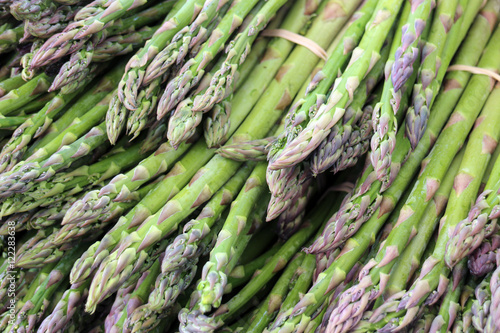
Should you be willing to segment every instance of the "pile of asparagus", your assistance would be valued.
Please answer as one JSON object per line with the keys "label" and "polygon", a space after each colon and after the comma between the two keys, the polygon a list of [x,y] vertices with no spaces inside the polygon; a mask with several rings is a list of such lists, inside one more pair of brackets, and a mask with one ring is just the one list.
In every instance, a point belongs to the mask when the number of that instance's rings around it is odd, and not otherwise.
{"label": "pile of asparagus", "polygon": [[255,333],[326,332],[499,332],[500,323],[500,153],[500,0],[0,0],[0,330],[4,332],[250,332]]}

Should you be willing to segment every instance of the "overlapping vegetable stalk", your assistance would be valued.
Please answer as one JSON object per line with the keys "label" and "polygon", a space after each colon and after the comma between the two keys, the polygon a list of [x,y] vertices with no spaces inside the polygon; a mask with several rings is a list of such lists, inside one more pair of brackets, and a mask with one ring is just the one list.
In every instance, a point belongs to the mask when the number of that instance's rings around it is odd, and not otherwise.
{"label": "overlapping vegetable stalk", "polygon": [[352,101],[353,95],[361,80],[370,70],[380,57],[379,53],[386,38],[398,14],[402,2],[386,3],[382,0],[377,5],[358,47],[354,50],[349,64],[326,101],[319,107],[317,112],[311,120],[300,130],[281,145],[282,149],[270,163],[270,169],[278,169],[295,165],[308,157],[330,133],[330,129],[341,119],[348,103]]}
{"label": "overlapping vegetable stalk", "polygon": [[34,53],[30,68],[34,69],[48,65],[66,55],[71,54],[81,49],[86,42],[92,38],[95,44],[102,40],[104,36],[102,32],[108,25],[126,15],[128,11],[143,5],[148,1],[117,0],[119,1],[95,1],[82,8],[76,15],[74,21],[69,24],[63,31],[52,36]]}
{"label": "overlapping vegetable stalk", "polygon": [[[440,185],[438,191],[431,194],[427,204],[422,206],[417,212],[413,213],[408,204],[417,191],[426,169],[417,180],[405,204],[401,209],[397,223],[381,246],[374,258],[369,261],[361,270],[359,277],[352,287],[343,292],[339,297],[338,304],[330,316],[329,324],[327,329],[346,332],[355,327],[371,303],[385,292],[385,287],[389,282],[389,277],[394,274],[406,264],[413,265],[413,260],[404,256],[411,256],[412,252],[406,251],[412,249],[419,249],[421,255],[437,224],[440,213],[444,210],[446,199],[452,187],[454,177],[461,161],[463,155],[458,155],[448,169],[446,174],[439,178]],[[405,283],[409,277],[410,270],[400,275],[393,275],[394,278],[401,278]],[[379,307],[371,317],[384,316],[384,307]],[[413,238],[403,232],[403,229],[419,236]],[[406,249],[404,247],[409,239],[413,240]],[[429,163],[434,162],[435,157],[430,156]],[[418,254],[414,253],[418,262]],[[417,220],[412,222],[414,215]],[[392,270],[395,264],[396,271]]]}
{"label": "overlapping vegetable stalk", "polygon": [[[439,236],[434,252],[425,262],[419,277],[402,299],[396,310],[407,310],[405,324],[411,322],[411,317],[426,298],[430,303],[434,303],[441,295],[443,291],[442,286],[447,284],[447,277],[449,273],[444,264],[444,251],[451,231],[466,214],[470,207],[471,199],[476,195],[484,172],[490,157],[495,148],[500,132],[494,128],[498,120],[492,109],[492,104],[495,100],[497,90],[492,93],[479,118],[478,124],[471,135],[460,170],[455,179],[454,189],[451,194],[445,215],[442,220]],[[453,143],[444,141],[440,142],[441,138],[445,138],[449,135],[456,139],[458,132],[468,132],[479,113],[479,106],[483,105],[488,96],[489,90],[486,86],[483,95],[478,95],[476,88],[483,84],[488,85],[488,80],[477,76],[473,76],[454,112],[450,119],[449,124],[440,136],[432,151],[442,155],[454,153]],[[495,61],[489,63],[491,55],[496,54],[492,47],[498,35],[498,29],[493,35],[482,58],[479,63],[480,66],[499,66]],[[388,322],[386,329],[402,327],[398,320]],[[476,102],[472,108],[468,101],[473,93]],[[437,292],[433,293],[429,300],[428,295],[438,288]],[[432,159],[425,168],[432,164]]]}
{"label": "overlapping vegetable stalk", "polygon": [[400,38],[396,38],[392,45],[389,59],[385,65],[385,82],[381,101],[374,109],[374,134],[371,140],[371,151],[370,158],[378,179],[387,183],[391,173],[392,154],[395,148],[398,123],[396,116],[400,109],[402,97],[408,97],[404,90],[411,87],[405,87],[405,83],[412,77],[414,63],[420,60],[421,39],[427,24],[432,18],[431,12],[434,5],[434,0],[415,1],[406,5],[399,21],[406,23],[401,27],[402,33]]}
{"label": "overlapping vegetable stalk", "polygon": [[442,60],[446,42],[450,37],[449,33],[455,22],[456,12],[459,0],[437,1],[433,22],[430,33],[422,50],[422,63],[419,70],[418,80],[413,89],[413,107],[410,107],[406,116],[406,133],[414,150],[426,128],[432,104],[439,91],[438,76],[438,71],[443,64]]}
{"label": "overlapping vegetable stalk", "polygon": [[496,228],[499,209],[498,204],[499,203],[500,179],[499,175],[500,169],[500,159],[497,158],[487,183],[483,192],[479,195],[466,218],[459,222],[453,231],[447,246],[445,256],[445,261],[449,267],[453,267],[458,261],[474,252],[486,238],[494,232]]}
{"label": "overlapping vegetable stalk", "polygon": [[[301,47],[291,55],[283,69],[287,68],[286,75],[281,74],[276,78],[260,100],[259,96],[263,93],[264,89],[257,78],[253,77],[251,81],[246,82],[235,96],[228,135],[232,134],[241,123],[245,120],[236,133],[233,140],[247,140],[256,139],[265,135],[280,116],[288,98],[296,92],[313,67],[316,60],[309,57],[310,51]],[[103,239],[99,255],[95,252],[99,246],[99,242],[89,249],[74,270],[71,277],[76,280],[80,276],[87,276],[89,268],[98,266],[101,259],[94,265],[89,262],[94,255],[98,258],[104,258],[114,246],[119,238],[122,230],[126,230],[130,224],[135,225],[141,222],[154,211],[160,209],[165,202],[158,198],[168,199],[164,194],[169,193],[185,185],[196,172],[200,168],[213,156],[214,150],[208,150],[203,142],[198,142],[178,164],[168,178],[162,182],[135,208],[129,214],[121,225],[112,235]],[[328,43],[334,36],[326,34],[318,34],[324,26],[318,24],[316,36],[321,39],[321,43]],[[325,17],[321,16],[318,20],[325,21]],[[254,91],[258,93],[247,94],[247,91]],[[253,112],[246,117],[254,105]],[[243,86],[249,88],[251,90],[243,90]],[[327,24],[334,18],[326,20]],[[106,203],[104,198],[100,203]],[[335,20],[336,24],[342,23]],[[268,62],[263,62],[264,67]],[[159,197],[158,192],[163,194]],[[80,202],[78,206],[82,207]]]}
{"label": "overlapping vegetable stalk", "polygon": [[224,220],[221,216],[246,181],[252,169],[250,166],[243,166],[217,193],[206,205],[197,218],[187,223],[184,227],[184,232],[177,236],[165,251],[162,262],[161,271],[155,283],[155,288],[151,293],[147,304],[137,309],[133,316],[136,322],[131,321],[129,325],[136,327],[153,327],[157,324],[148,318],[163,318],[163,312],[173,305],[178,297],[192,281],[196,272],[198,260],[202,254],[211,251],[210,245],[212,238],[218,234],[213,235],[212,229],[217,231],[221,229]]}
{"label": "overlapping vegetable stalk", "polygon": [[130,17],[119,20],[113,21],[112,25],[105,29],[103,40],[96,42],[92,40],[88,41],[78,50],[71,54],[69,60],[62,64],[50,88],[50,91],[61,89],[60,88],[80,79],[81,75],[95,66],[94,62],[103,62],[108,61],[118,56],[126,54],[143,45],[144,41],[150,38],[160,26],[150,26],[165,17],[167,13],[171,10],[174,3],[173,1],[165,1],[138,13]]}
{"label": "overlapping vegetable stalk", "polygon": [[[463,86],[454,84],[457,77],[465,81],[464,86],[470,75],[464,72],[463,76],[449,76],[448,87],[440,95],[440,104],[436,106],[436,110],[440,110],[439,114],[434,117],[432,130],[428,132],[430,137],[424,136],[419,151],[410,156],[410,144],[402,131],[399,132],[393,157],[393,165],[391,179],[387,185],[378,180],[372,166],[368,167],[358,181],[358,184],[351,199],[346,202],[324,231],[323,237],[318,239],[309,250],[316,252],[322,252],[327,251],[344,241],[358,229],[361,224],[366,222],[377,208],[380,203],[380,191],[385,189],[394,182],[405,162],[417,159],[419,161],[423,160],[448,118],[462,92]],[[457,39],[464,37],[466,33],[460,28],[469,27],[475,16],[473,11],[478,9],[480,5],[476,1],[470,12],[462,17],[463,25],[455,25],[453,33],[456,38],[448,47],[444,60],[449,62],[458,47]],[[457,57],[457,62],[469,65],[475,65],[482,49],[467,48]],[[446,72],[445,67],[441,67],[439,74],[442,78]],[[478,40],[486,44],[487,37]],[[350,227],[353,222],[357,227]],[[346,230],[351,230],[347,235]],[[487,29],[482,33],[488,33]]]}
{"label": "overlapping vegetable stalk", "polygon": [[[230,318],[239,309],[246,304],[256,291],[261,289],[278,271],[283,269],[296,252],[313,234],[321,224],[324,217],[328,214],[331,209],[329,202],[335,194],[330,193],[307,219],[310,222],[305,227],[293,235],[264,266],[260,269],[258,274],[235,296],[211,315],[204,314],[202,307],[197,308],[201,303],[196,303],[195,308],[188,311],[181,310],[179,317],[181,323],[180,328],[180,332],[200,332],[211,331],[222,326],[224,322]],[[262,178],[264,179],[265,169],[265,164],[262,171]]]}

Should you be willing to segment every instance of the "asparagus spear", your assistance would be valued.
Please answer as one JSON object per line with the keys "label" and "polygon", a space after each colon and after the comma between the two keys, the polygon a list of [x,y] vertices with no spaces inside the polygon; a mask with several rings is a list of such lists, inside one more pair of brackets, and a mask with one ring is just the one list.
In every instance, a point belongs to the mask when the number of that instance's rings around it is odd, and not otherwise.
{"label": "asparagus spear", "polygon": [[253,279],[233,298],[225,304],[220,307],[212,316],[203,315],[203,310],[197,312],[181,310],[179,317],[181,323],[180,332],[195,332],[199,331],[203,332],[213,330],[221,326],[224,322],[230,318],[232,314],[245,304],[253,294],[263,287],[266,282],[278,271],[284,268],[288,262],[296,252],[319,227],[325,217],[331,209],[330,204],[332,193],[321,202],[320,206],[316,208],[308,218],[309,224],[295,234],[288,240],[265,266],[261,269],[259,274]]}
{"label": "asparagus spear", "polygon": [[263,30],[274,15],[284,5],[286,1],[282,0],[274,0],[266,2],[242,33],[238,34],[229,45],[226,51],[227,56],[220,68],[215,74],[212,79],[209,87],[202,95],[195,97],[193,107],[194,111],[204,111],[209,110],[217,103],[221,102],[233,89],[233,85],[238,68],[245,60],[259,32]]}
{"label": "asparagus spear", "polygon": [[[253,106],[258,99],[263,93],[291,51],[294,45],[290,42],[282,38],[273,38],[269,43],[266,52],[263,57],[253,70],[248,80],[243,81],[239,91],[234,96],[231,102],[225,101],[219,104],[215,105],[206,120],[204,135],[207,146],[211,148],[220,146],[227,140],[229,127],[230,127],[229,120],[232,108],[243,100],[250,105]],[[294,5],[284,20],[281,28],[293,32],[298,33],[303,29],[314,14],[319,4],[319,1],[298,0]],[[319,16],[310,28],[311,33],[307,36],[310,38],[317,34],[313,32],[321,26],[327,23],[324,17]],[[236,81],[237,85],[242,81]],[[321,9],[317,10],[320,14]],[[244,91],[248,93],[240,93]]]}
{"label": "asparagus spear", "polygon": [[43,315],[47,305],[53,294],[60,285],[66,281],[65,278],[69,273],[72,263],[83,251],[85,244],[82,244],[69,251],[68,255],[62,258],[53,268],[45,279],[41,280],[33,295],[27,295],[26,302],[17,314],[16,322],[12,325],[12,329],[16,331],[31,331]]}
{"label": "asparagus spear", "polygon": [[[94,1],[79,11],[74,21],[67,26],[62,32],[51,36],[33,56],[31,68],[36,68],[47,65],[55,60],[72,53],[80,49],[86,41],[90,39],[93,35],[98,34],[106,27],[106,24],[123,16],[130,10],[145,4],[148,1],[117,0],[119,1]],[[89,12],[93,12],[95,15],[89,15],[85,18],[79,19],[79,15],[84,15]]]}
{"label": "asparagus spear", "polygon": [[287,139],[282,145],[283,149],[271,161],[269,169],[278,169],[292,166],[302,161],[319,146],[320,142],[326,138],[335,124],[344,115],[344,109],[352,100],[354,92],[362,79],[371,69],[380,57],[379,53],[398,13],[402,2],[392,0],[386,3],[384,0],[378,3],[369,21],[365,32],[358,46],[353,51],[351,61],[346,70],[339,79],[333,91],[314,116],[303,129]]}
{"label": "asparagus spear", "polygon": [[64,331],[68,326],[80,308],[83,301],[87,296],[89,282],[84,282],[84,283],[73,285],[66,291],[58,302],[53,311],[43,320],[38,329],[39,332],[50,333]]}
{"label": "asparagus spear", "polygon": [[413,149],[415,148],[421,138],[426,126],[431,108],[434,100],[439,90],[439,86],[437,76],[437,72],[442,64],[443,53],[445,48],[446,42],[449,37],[449,32],[454,23],[456,10],[459,0],[443,0],[437,2],[434,18],[432,24],[430,33],[422,50],[422,57],[423,61],[419,70],[419,78],[413,89],[413,106],[408,109],[406,117],[406,133]]}
{"label": "asparagus spear", "polygon": [[466,218],[459,222],[453,230],[447,245],[445,252],[445,260],[447,265],[451,267],[457,262],[470,254],[479,247],[484,238],[489,236],[496,230],[496,224],[500,186],[500,179],[498,176],[500,165],[500,159],[497,158],[486,186],[482,193],[478,196],[474,205],[473,205]]}
{"label": "asparagus spear", "polygon": [[206,205],[198,217],[185,225],[183,233],[176,237],[172,243],[167,248],[163,258],[161,272],[156,282],[156,288],[150,295],[148,304],[150,309],[155,311],[159,311],[166,308],[172,304],[175,299],[171,296],[168,288],[173,287],[169,284],[170,276],[182,273],[187,265],[191,265],[192,260],[198,258],[200,253],[206,251],[203,247],[203,241],[228,205],[233,202],[233,198],[243,185],[250,174],[251,168],[247,166],[240,169],[218,192]]}
{"label": "asparagus spear", "polygon": [[75,15],[82,7],[78,6],[61,6],[56,8],[53,12],[48,13],[39,19],[37,20],[25,20],[24,27],[24,33],[35,37],[44,39],[48,38],[57,33],[61,32],[68,24],[73,19]]}
{"label": "asparagus spear", "polygon": [[228,0],[220,1],[211,0],[204,3],[202,8],[196,13],[196,17],[190,24],[185,26],[173,36],[169,44],[165,47],[153,58],[144,71],[142,85],[149,85],[155,79],[162,76],[175,64],[177,65],[181,63],[195,45],[207,39],[214,28],[214,23],[218,23],[225,12],[224,8],[226,4],[230,4],[233,2]]}
{"label": "asparagus spear", "polygon": [[492,273],[490,273],[478,284],[475,290],[475,297],[472,302],[471,310],[472,316],[472,323],[475,329],[480,332],[484,332],[487,321],[489,317],[491,301],[490,282],[492,277]]}
{"label": "asparagus spear", "polygon": [[41,74],[22,85],[17,88],[10,91],[7,94],[0,98],[0,114],[7,115],[24,106],[44,93],[47,92],[48,89],[52,80],[50,77],[45,74]]}
{"label": "asparagus spear", "polygon": [[498,251],[500,247],[500,235],[495,234],[489,239],[484,239],[477,249],[472,252],[468,260],[468,266],[472,274],[476,276],[483,276],[493,271],[496,267],[496,259]]}
{"label": "asparagus spear", "polygon": [[[337,307],[332,311],[327,329],[346,332],[354,327],[358,323],[366,309],[373,301],[384,293],[386,285],[393,286],[395,282],[390,280],[397,279],[401,282],[398,284],[404,288],[412,270],[416,258],[417,263],[431,236],[438,221],[439,216],[446,206],[446,200],[453,185],[453,179],[459,167],[463,155],[459,154],[452,163],[447,173],[441,180],[441,184],[433,197],[431,202],[426,209],[418,225],[409,226],[418,234],[401,254],[396,267],[391,271],[396,261],[392,259],[398,252],[397,237],[402,237],[400,229],[406,222],[402,220],[406,217],[403,212],[407,209],[407,205],[418,186],[419,178],[416,182],[400,213],[398,221],[391,232],[381,246],[375,258],[369,261],[361,270],[359,281],[340,295]],[[370,320],[377,322],[379,316],[385,317],[386,306],[393,305],[390,296],[386,304],[375,311]],[[398,290],[388,290],[387,293],[398,295]],[[392,249],[396,254],[389,253]]]}
{"label": "asparagus spear", "polygon": [[[374,109],[373,125],[374,134],[371,140],[371,153],[370,157],[378,179],[388,184],[393,152],[396,144],[397,122],[396,115],[401,107],[402,98],[406,104],[409,94],[406,90],[410,90],[416,78],[413,74],[413,63],[420,60],[419,42],[422,35],[425,37],[430,29],[425,20],[429,19],[433,5],[433,1],[424,0],[419,2],[407,3],[403,9],[397,31],[397,35],[392,43],[390,55],[385,68],[385,79],[381,102]],[[403,109],[398,118],[402,119]]]}
{"label": "asparagus spear", "polygon": [[202,48],[195,57],[186,62],[174,77],[169,80],[162,96],[158,104],[157,114],[159,119],[163,117],[177,105],[189,92],[192,88],[196,87],[205,73],[205,68],[223,47],[232,33],[242,22],[245,17],[258,2],[255,0],[249,0],[245,1],[238,1],[233,5],[222,19],[217,27],[212,33],[210,38],[203,44]]}
{"label": "asparagus spear", "polygon": [[[445,269],[444,260],[444,250],[451,231],[462,218],[466,215],[469,208],[471,197],[475,197],[488,161],[493,151],[492,145],[482,140],[484,135],[496,142],[500,133],[497,129],[490,128],[498,121],[492,110],[491,104],[487,103],[479,119],[485,120],[473,130],[460,170],[455,180],[454,190],[450,196],[450,200],[441,226],[437,244],[432,255],[424,264],[425,268],[409,290],[403,297],[399,305],[398,310],[408,309],[417,308],[437,286],[439,281],[444,282],[449,271]],[[433,150],[437,154],[446,154],[452,146],[448,143],[439,143],[440,139],[456,131],[461,131],[470,129],[479,112],[476,106],[483,105],[489,91],[488,87],[482,96],[478,95],[475,89],[480,83],[482,78],[474,75],[449,122],[448,126],[440,136]],[[494,63],[489,63],[491,54],[495,54],[490,43],[495,42],[495,36],[500,34],[495,32],[487,48],[488,52],[484,53],[479,66],[487,66]],[[468,98],[473,90],[478,104],[473,105],[463,102]],[[435,301],[441,294],[438,290],[429,301]],[[494,101],[496,93],[492,93],[489,99]],[[430,161],[426,168],[432,165]],[[392,322],[387,325],[393,327]],[[458,115],[460,120],[456,121]]]}
{"label": "asparagus spear", "polygon": [[125,108],[129,110],[134,110],[139,107],[137,100],[144,76],[145,71],[147,67],[158,53],[171,42],[174,35],[195,18],[194,14],[200,9],[205,2],[201,0],[184,0],[177,3],[155,34],[128,62],[126,71],[118,87],[118,95],[120,102],[124,104]]}
{"label": "asparagus spear", "polygon": [[9,92],[23,85],[25,82],[22,78],[20,74],[13,76],[6,79],[1,82],[0,83],[0,97],[2,97]]}
{"label": "asparagus spear", "polygon": [[[379,191],[388,187],[375,178],[376,176],[371,165],[365,171],[359,180],[357,188],[352,199],[346,202],[336,216],[332,218],[333,223],[326,228],[323,235],[324,239],[318,239],[310,249],[310,251],[321,252],[332,248],[331,243],[336,244],[332,240],[338,239],[340,245],[345,232],[353,222],[361,224],[369,218],[380,202]],[[424,159],[444,125],[461,95],[471,74],[460,72],[452,72],[446,76],[445,88],[436,102],[435,109],[441,111],[434,116],[431,112],[432,127],[422,139],[420,144],[420,148],[409,155],[410,151],[409,142],[401,131],[399,132],[393,162],[390,184],[396,179],[402,164],[407,160],[406,164],[415,160],[420,161]],[[477,61],[481,54],[482,48],[464,47],[469,45],[469,41],[474,41],[486,43],[484,39],[488,39],[488,30],[484,30],[484,26],[478,25],[467,39],[467,42],[456,57],[456,64],[476,65]],[[474,17],[474,10],[463,17],[466,27]],[[453,34],[463,33],[456,25]],[[486,34],[486,38],[482,38],[477,33]],[[454,53],[453,47],[450,46],[450,54]],[[452,58],[448,53],[446,59]],[[365,209],[360,211],[361,207]]]}

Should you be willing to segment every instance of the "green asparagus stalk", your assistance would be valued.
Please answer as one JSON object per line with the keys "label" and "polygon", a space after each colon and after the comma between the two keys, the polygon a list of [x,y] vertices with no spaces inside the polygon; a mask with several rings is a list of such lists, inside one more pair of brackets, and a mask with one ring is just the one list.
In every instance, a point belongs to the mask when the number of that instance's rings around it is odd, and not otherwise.
{"label": "green asparagus stalk", "polygon": [[[219,327],[236,311],[241,307],[259,290],[263,287],[265,283],[275,275],[277,271],[282,270],[296,252],[313,234],[318,229],[322,222],[324,217],[331,211],[330,202],[332,195],[330,193],[313,212],[308,218],[307,226],[302,229],[295,234],[288,240],[265,266],[260,270],[260,274],[250,282],[233,298],[227,303],[223,305],[211,316],[202,315],[203,310],[197,312],[181,310],[179,317],[181,323],[180,332],[195,332],[199,331],[203,332],[212,330]],[[262,172],[265,173],[265,165]]]}
{"label": "green asparagus stalk", "polygon": [[[398,221],[391,232],[381,246],[376,256],[362,268],[358,283],[341,294],[337,306],[333,311],[330,317],[327,329],[342,332],[346,332],[353,328],[360,320],[363,314],[373,301],[384,293],[386,286],[404,289],[412,271],[418,267],[418,262],[437,224],[440,215],[444,210],[447,198],[453,185],[453,180],[461,162],[463,154],[459,154],[452,163],[447,173],[441,180],[441,184],[425,210],[422,218],[417,225],[410,226],[417,235],[411,241],[401,254],[395,268],[393,258],[399,249],[396,244],[398,240],[394,241],[394,237],[401,237],[401,228],[406,221],[401,219],[407,217],[402,215],[411,197],[418,185],[419,180],[417,180],[399,215]],[[394,305],[390,296],[387,303],[377,309],[370,319],[377,322],[380,316],[384,317],[387,305]],[[386,290],[389,295],[396,297],[401,290]],[[395,254],[389,251],[394,250]]]}
{"label": "green asparagus stalk", "polygon": [[89,282],[85,282],[77,285],[72,285],[63,295],[51,313],[43,320],[38,329],[38,331],[45,333],[50,333],[64,331],[68,326],[80,308],[83,301],[87,296]]}
{"label": "green asparagus stalk", "polygon": [[162,76],[175,64],[177,65],[182,63],[184,59],[195,45],[208,38],[215,27],[213,25],[218,22],[225,12],[224,8],[226,4],[231,4],[231,1],[216,1],[212,0],[204,3],[200,11],[196,14],[196,18],[190,24],[185,26],[173,36],[169,44],[158,53],[154,57],[145,70],[142,85],[148,85],[155,79]]}
{"label": "green asparagus stalk", "polygon": [[[396,148],[394,152],[391,178],[389,185],[393,183],[397,176],[400,169],[405,160],[417,168],[418,164],[413,164],[413,161],[422,161],[429,151],[439,133],[445,124],[455,105],[458,101],[470,77],[467,72],[452,72],[447,75],[444,89],[437,101],[435,108],[440,111],[435,117],[431,112],[432,128],[421,140],[420,148],[411,155],[409,142],[400,130],[398,136]],[[337,214],[333,223],[328,226],[323,235],[323,239],[318,239],[309,250],[317,252],[331,249],[332,239],[340,239],[353,220],[357,223],[364,223],[373,213],[380,202],[379,191],[388,188],[377,179],[372,167],[368,167],[358,182],[358,186],[352,199],[348,201]],[[479,23],[468,38],[467,42],[456,57],[456,64],[466,64],[470,66],[475,66],[483,48],[468,47],[470,41],[487,43],[489,27],[486,31]],[[468,27],[474,16],[474,11],[472,11],[463,17],[464,24]],[[459,26],[455,26],[454,34],[463,33]],[[454,49],[450,46],[449,53],[454,54]],[[342,230],[337,237],[338,230]],[[452,57],[447,55],[446,60]],[[486,38],[481,37],[486,33]],[[360,207],[365,209],[360,211]]]}
{"label": "green asparagus stalk", "polygon": [[478,196],[476,201],[469,212],[466,218],[459,222],[453,230],[447,245],[445,252],[445,258],[446,264],[450,267],[463,258],[471,254],[474,250],[478,248],[483,240],[494,232],[496,228],[496,220],[498,213],[498,205],[500,186],[500,179],[498,175],[500,164],[498,157],[491,171],[491,175],[482,193]]}
{"label": "green asparagus stalk", "polygon": [[200,50],[195,57],[186,62],[174,77],[170,79],[158,104],[157,114],[159,119],[165,116],[169,111],[173,110],[178,103],[183,100],[192,88],[196,87],[205,73],[205,68],[210,62],[221,50],[232,33],[242,22],[247,15],[258,2],[254,0],[237,1],[229,10],[212,33],[210,38],[205,42]]}
{"label": "green asparagus stalk", "polygon": [[[118,2],[112,2],[112,6],[109,1],[91,3],[79,11],[74,21],[67,26],[62,32],[51,36],[33,56],[31,67],[36,68],[47,65],[54,61],[68,54],[74,53],[82,47],[84,43],[94,35],[101,33],[107,24],[124,16],[130,10],[143,5],[148,1],[119,0]],[[93,10],[94,15],[89,15],[85,18],[79,19],[79,15]]]}
{"label": "green asparagus stalk", "polygon": [[24,33],[32,36],[43,39],[47,39],[53,35],[62,31],[74,17],[77,11],[83,7],[77,6],[60,6],[48,15],[46,15],[37,20],[26,20],[24,24]]}
{"label": "green asparagus stalk", "polygon": [[41,280],[33,295],[26,299],[26,302],[17,314],[16,322],[11,327],[16,331],[23,331],[29,329],[30,327],[34,327],[43,315],[49,301],[56,290],[60,285],[66,281],[65,278],[69,273],[72,263],[83,251],[85,244],[75,247],[54,266],[49,275],[43,280]]}
{"label": "green asparagus stalk", "polygon": [[294,258],[291,261],[286,267],[270,293],[267,297],[261,304],[258,309],[258,311],[251,319],[246,329],[247,332],[262,332],[267,326],[279,309],[289,290],[289,283],[294,277],[297,271],[302,263],[306,255],[304,253],[300,253]]}
{"label": "green asparagus stalk", "polygon": [[[418,307],[437,286],[438,282],[445,280],[449,271],[445,269],[444,260],[445,247],[451,232],[458,222],[465,217],[470,207],[471,200],[477,193],[484,172],[490,157],[493,152],[500,132],[493,128],[498,120],[489,101],[478,119],[478,124],[471,135],[460,170],[455,179],[455,183],[441,227],[437,244],[431,257],[426,260],[424,267],[419,277],[402,299],[397,310],[408,309]],[[450,135],[457,139],[456,132],[466,131],[472,127],[474,119],[478,116],[479,111],[477,107],[484,105],[489,89],[487,88],[483,95],[478,95],[477,87],[481,85],[482,77],[473,76],[463,96],[450,120],[448,125],[440,136],[433,149],[436,154],[448,154],[454,145],[439,140]],[[496,36],[500,36],[497,30],[494,34],[479,64],[481,66],[495,66],[495,62],[489,63],[492,59],[488,57],[494,54],[491,43],[495,43]],[[476,99],[477,104],[471,105],[470,100],[463,97],[471,98],[471,92]],[[432,296],[431,301],[439,298],[439,292]],[[494,101],[497,94],[491,93],[491,100]],[[426,169],[432,164],[431,160]],[[485,85],[490,84],[483,81]],[[390,322],[387,326],[392,326]]]}
{"label": "green asparagus stalk", "polygon": [[438,76],[438,70],[443,64],[442,59],[447,39],[450,39],[449,32],[455,22],[455,14],[459,1],[455,0],[443,1],[437,1],[435,13],[430,32],[422,51],[422,63],[419,72],[419,78],[413,89],[413,106],[408,109],[406,117],[406,133],[414,150],[425,130],[429,115],[433,102],[439,91]]}
{"label": "green asparagus stalk", "polygon": [[6,94],[12,90],[16,89],[23,85],[26,82],[22,79],[21,75],[16,75],[14,76],[6,79],[1,82],[0,83],[0,97],[2,97]]}
{"label": "green asparagus stalk", "polygon": [[[396,115],[401,106],[402,100],[410,97],[406,90],[410,90],[416,78],[413,74],[413,63],[420,60],[419,43],[421,36],[426,36],[430,26],[425,23],[430,15],[433,4],[428,0],[405,4],[402,12],[396,35],[392,44],[389,58],[385,68],[385,81],[381,101],[374,109],[373,125],[374,134],[371,140],[371,151],[370,158],[378,179],[387,183],[390,176],[390,170],[392,159],[392,154],[395,148],[398,123]],[[403,110],[398,117],[402,119],[401,114]]]}
{"label": "green asparagus stalk", "polygon": [[472,302],[471,310],[472,316],[472,323],[475,329],[480,332],[485,330],[490,313],[491,299],[490,283],[492,277],[492,273],[486,276],[477,286],[475,290],[475,297]]}
{"label": "green asparagus stalk", "polygon": [[194,111],[206,111],[211,109],[216,103],[220,103],[226,96],[232,92],[236,74],[240,65],[244,62],[246,57],[250,51],[253,43],[257,37],[258,33],[263,30],[274,15],[284,5],[286,1],[280,0],[267,1],[242,33],[238,34],[229,45],[226,51],[227,56],[220,68],[215,74],[212,79],[209,87],[202,95],[195,97],[193,104]]}
{"label": "green asparagus stalk", "polygon": [[42,94],[47,92],[49,87],[52,80],[50,77],[45,74],[41,74],[15,89],[9,91],[7,94],[0,98],[0,114],[7,115],[24,106],[38,97]]}
{"label": "green asparagus stalk", "polygon": [[239,191],[250,174],[251,168],[247,166],[240,169],[218,192],[206,205],[198,217],[185,225],[183,233],[176,237],[172,243],[167,247],[162,264],[161,273],[156,282],[156,288],[151,294],[149,300],[149,308],[156,311],[166,308],[171,305],[175,298],[169,297],[169,292],[167,288],[173,287],[168,284],[171,275],[177,274],[181,273],[190,262],[198,257],[202,251],[206,251],[200,245],[229,204],[233,202],[233,198]]}
{"label": "green asparagus stalk", "polygon": [[175,34],[188,24],[195,18],[195,14],[203,5],[205,1],[199,0],[185,0],[177,3],[162,24],[162,25],[153,36],[128,62],[126,71],[118,87],[118,93],[119,101],[129,110],[134,110],[139,107],[137,100],[144,76],[145,71],[147,67],[159,52],[170,43]]}
{"label": "green asparagus stalk", "polygon": [[290,136],[282,143],[280,152],[276,153],[269,166],[273,170],[292,166],[302,161],[311,154],[328,135],[331,129],[344,114],[344,109],[352,100],[354,92],[362,79],[371,69],[380,57],[379,53],[386,38],[397,16],[402,2],[398,1],[391,1],[387,4],[382,0],[377,5],[369,21],[365,32],[359,44],[353,51],[353,55],[350,62],[328,98],[320,107],[314,116],[302,130],[297,131],[296,135]]}

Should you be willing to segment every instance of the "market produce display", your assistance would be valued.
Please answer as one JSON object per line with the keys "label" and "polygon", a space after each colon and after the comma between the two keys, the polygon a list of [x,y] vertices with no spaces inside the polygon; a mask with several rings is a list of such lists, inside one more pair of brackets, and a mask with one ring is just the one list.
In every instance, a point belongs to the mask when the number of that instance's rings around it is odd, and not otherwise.
{"label": "market produce display", "polygon": [[0,333],[126,332],[345,333],[351,332],[500,333],[500,103],[500,0],[0,0]]}

